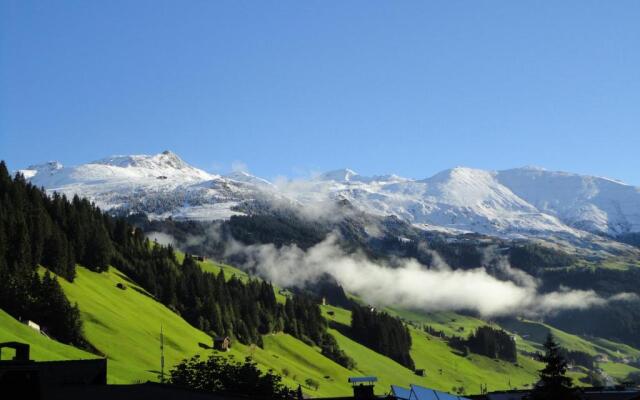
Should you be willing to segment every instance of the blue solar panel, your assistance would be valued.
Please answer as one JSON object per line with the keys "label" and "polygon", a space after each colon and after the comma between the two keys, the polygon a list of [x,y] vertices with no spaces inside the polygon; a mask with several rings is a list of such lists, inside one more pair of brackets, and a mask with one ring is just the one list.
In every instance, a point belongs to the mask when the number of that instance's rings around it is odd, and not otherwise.
{"label": "blue solar panel", "polygon": [[367,376],[369,377],[349,377],[348,380],[349,383],[358,383],[371,382],[375,382],[377,381],[377,377],[371,376]]}
{"label": "blue solar panel", "polygon": [[450,394],[419,386],[415,385],[411,385],[411,389],[410,400],[469,400],[469,399]]}
{"label": "blue solar panel", "polygon": [[439,400],[435,393],[432,389],[425,388],[420,386],[411,385],[411,390],[412,388],[410,400]]}
{"label": "blue solar panel", "polygon": [[409,389],[394,385],[391,385],[391,392],[392,396],[396,397],[397,399],[408,400],[410,399],[411,391],[410,389]]}

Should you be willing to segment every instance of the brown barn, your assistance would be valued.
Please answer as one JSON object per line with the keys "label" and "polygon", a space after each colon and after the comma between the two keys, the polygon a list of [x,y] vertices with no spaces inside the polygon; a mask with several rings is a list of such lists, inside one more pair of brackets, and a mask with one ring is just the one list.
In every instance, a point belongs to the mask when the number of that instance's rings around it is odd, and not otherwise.
{"label": "brown barn", "polygon": [[215,350],[222,351],[228,351],[231,346],[231,341],[229,337],[215,337],[213,341],[213,347]]}

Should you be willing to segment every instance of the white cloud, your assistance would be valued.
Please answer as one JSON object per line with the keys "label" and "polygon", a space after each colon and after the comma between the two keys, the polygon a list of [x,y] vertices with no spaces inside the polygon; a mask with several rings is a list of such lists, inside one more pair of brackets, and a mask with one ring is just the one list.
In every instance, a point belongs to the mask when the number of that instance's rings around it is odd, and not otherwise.
{"label": "white cloud", "polygon": [[175,246],[176,244],[174,237],[168,234],[162,232],[158,232],[154,231],[147,234],[147,237],[152,241],[157,241],[159,244],[164,245],[170,245]]}
{"label": "white cloud", "polygon": [[[431,310],[473,310],[487,317],[507,315],[541,315],[568,309],[582,309],[605,304],[608,300],[591,291],[561,289],[555,292],[539,294],[538,283],[534,278],[522,271],[513,269],[502,259],[497,267],[505,276],[500,280],[483,267],[467,270],[453,270],[437,257],[437,266],[429,268],[412,259],[397,260],[395,268],[370,260],[362,254],[346,254],[338,245],[337,235],[330,235],[326,240],[305,251],[294,245],[277,248],[271,244],[246,246],[234,241],[227,247],[227,255],[243,255],[247,260],[245,266],[254,270],[260,275],[278,285],[288,287],[302,287],[315,281],[325,274],[333,276],[347,291],[358,295],[366,301],[380,305],[390,305]],[[628,294],[615,295],[611,300],[628,299]]]}

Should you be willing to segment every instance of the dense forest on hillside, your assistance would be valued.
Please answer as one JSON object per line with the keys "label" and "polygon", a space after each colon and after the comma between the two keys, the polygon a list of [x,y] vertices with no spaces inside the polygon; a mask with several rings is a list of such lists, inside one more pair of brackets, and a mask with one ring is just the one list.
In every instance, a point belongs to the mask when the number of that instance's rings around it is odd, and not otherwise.
{"label": "dense forest on hillside", "polygon": [[499,359],[511,362],[517,362],[517,353],[516,344],[513,338],[506,332],[500,329],[495,329],[488,326],[483,326],[478,328],[465,339],[456,336],[449,338],[448,342],[450,346],[456,349],[465,355],[470,352],[486,356],[495,359]]}
{"label": "dense forest on hillside", "polygon": [[513,267],[521,269],[535,276],[540,270],[548,268],[554,268],[571,266],[577,261],[577,257],[560,250],[558,250],[531,243],[517,245],[510,248],[508,253],[510,262]]}
{"label": "dense forest on hillside", "polygon": [[635,346],[640,346],[640,299],[636,296],[640,296],[640,268],[631,268],[624,270],[601,268],[571,268],[547,271],[542,275],[545,291],[556,290],[562,286],[574,289],[593,290],[605,296],[611,296],[621,293],[629,294],[617,300],[613,300],[604,305],[584,310],[565,311],[547,318],[547,322],[561,329],[578,334],[588,334],[620,341]]}
{"label": "dense forest on hillside", "polygon": [[415,365],[410,355],[412,340],[408,329],[401,320],[384,312],[379,312],[370,307],[365,307],[358,305],[352,306],[351,327],[351,334],[355,340],[381,354],[385,355],[399,363],[410,369],[415,369]]}
{"label": "dense forest on hillside", "polygon": [[40,189],[26,182],[21,175],[10,176],[4,162],[0,162],[0,283],[0,307],[15,317],[34,320],[46,328],[50,335],[64,342],[84,345],[78,308],[69,304],[55,278],[46,272],[42,277],[38,270],[39,264],[71,282],[74,278],[76,262],[98,272],[106,270],[112,264],[133,279],[157,299],[180,314],[193,325],[213,335],[229,335],[244,343],[262,344],[262,334],[283,330],[297,337],[320,346],[327,355],[348,366],[349,360],[326,330],[326,321],[321,317],[318,303],[299,294],[288,299],[284,305],[277,303],[272,285],[264,281],[254,280],[243,282],[233,277],[227,281],[222,273],[217,276],[203,271],[189,254],[179,264],[172,247],[150,243],[141,230],[129,225],[124,219],[111,217],[86,200],[75,197],[70,201],[65,197],[55,194],[49,197]]}
{"label": "dense forest on hillside", "polygon": [[69,303],[56,279],[47,273],[42,278],[37,270],[40,264],[71,281],[75,277],[75,260],[97,269],[105,268],[107,260],[102,260],[105,246],[111,245],[101,223],[102,216],[85,203],[76,198],[72,203],[58,196],[49,198],[41,190],[26,183],[21,175],[11,178],[4,162],[0,162],[0,283],[0,308],[19,319],[37,321],[49,335],[67,343],[83,345],[80,317],[77,307]]}

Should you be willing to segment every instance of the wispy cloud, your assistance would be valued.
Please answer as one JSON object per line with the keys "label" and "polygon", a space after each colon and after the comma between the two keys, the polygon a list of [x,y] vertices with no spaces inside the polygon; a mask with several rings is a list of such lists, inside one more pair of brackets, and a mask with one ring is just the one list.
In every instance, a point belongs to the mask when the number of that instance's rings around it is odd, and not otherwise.
{"label": "wispy cloud", "polygon": [[486,317],[510,315],[542,315],[570,309],[584,309],[605,304],[609,301],[631,300],[631,294],[623,293],[607,299],[591,290],[572,290],[564,288],[550,293],[539,293],[538,281],[521,270],[512,269],[505,260],[500,260],[499,265],[492,267],[502,270],[502,279],[492,275],[488,266],[467,270],[452,270],[438,257],[437,267],[429,268],[412,259],[396,260],[393,268],[381,262],[371,260],[361,253],[347,254],[339,247],[337,235],[330,235],[326,240],[305,251],[294,245],[278,248],[270,244],[246,246],[233,240],[227,248],[227,255],[242,255],[246,260],[245,266],[278,285],[286,287],[303,287],[314,282],[325,274],[329,274],[349,292],[356,294],[372,304],[390,305],[428,310],[474,311]]}

